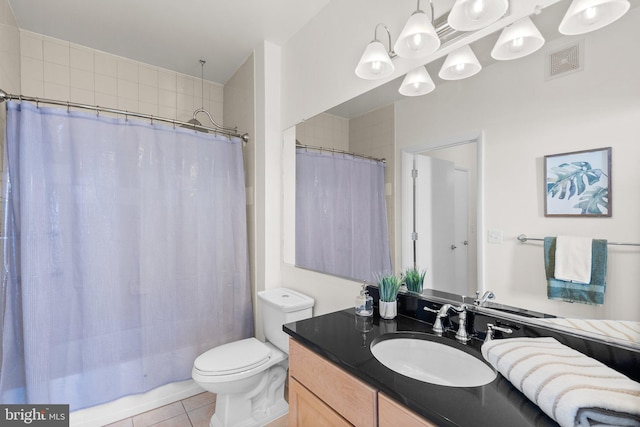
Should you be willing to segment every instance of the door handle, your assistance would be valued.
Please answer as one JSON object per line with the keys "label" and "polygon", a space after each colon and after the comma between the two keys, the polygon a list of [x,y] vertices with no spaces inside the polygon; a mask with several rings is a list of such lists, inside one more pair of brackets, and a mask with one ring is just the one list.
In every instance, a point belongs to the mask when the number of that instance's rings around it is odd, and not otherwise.
{"label": "door handle", "polygon": [[451,250],[454,250],[458,247],[454,244],[451,245]]}

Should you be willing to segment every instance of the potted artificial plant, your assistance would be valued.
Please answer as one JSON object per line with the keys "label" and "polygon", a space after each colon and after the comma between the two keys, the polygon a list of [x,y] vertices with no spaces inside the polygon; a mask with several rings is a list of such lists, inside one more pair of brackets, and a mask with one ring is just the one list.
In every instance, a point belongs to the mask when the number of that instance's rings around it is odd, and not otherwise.
{"label": "potted artificial plant", "polygon": [[379,312],[381,317],[385,319],[392,319],[396,317],[397,313],[397,295],[401,285],[401,281],[394,274],[390,274],[386,275],[383,275],[378,278],[379,300]]}
{"label": "potted artificial plant", "polygon": [[408,291],[411,293],[421,294],[423,290],[424,279],[426,274],[426,270],[419,271],[417,268],[409,267],[405,272],[403,278],[404,283],[406,286]]}

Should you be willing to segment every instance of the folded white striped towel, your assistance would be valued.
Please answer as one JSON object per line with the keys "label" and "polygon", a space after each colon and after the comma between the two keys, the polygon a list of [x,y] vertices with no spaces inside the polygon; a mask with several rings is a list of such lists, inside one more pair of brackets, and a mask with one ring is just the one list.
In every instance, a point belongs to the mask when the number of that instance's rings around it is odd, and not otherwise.
{"label": "folded white striped towel", "polygon": [[490,341],[482,345],[482,354],[487,361],[542,410],[563,427],[623,426],[630,427],[640,427],[640,383],[634,381],[596,360],[566,346],[551,338],[512,338]]}

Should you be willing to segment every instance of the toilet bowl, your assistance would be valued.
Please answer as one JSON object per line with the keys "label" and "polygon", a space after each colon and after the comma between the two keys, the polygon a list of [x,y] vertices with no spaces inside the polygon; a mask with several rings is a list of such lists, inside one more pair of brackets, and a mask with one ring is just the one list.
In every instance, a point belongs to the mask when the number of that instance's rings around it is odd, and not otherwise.
{"label": "toilet bowl", "polygon": [[258,293],[262,314],[266,343],[254,338],[249,338],[218,346],[197,357],[192,370],[192,377],[199,386],[206,390],[217,394],[215,412],[210,422],[210,427],[251,427],[262,426],[288,413],[288,405],[284,398],[284,386],[287,374],[288,337],[282,330],[283,324],[311,317],[314,300],[291,289],[277,288]]}

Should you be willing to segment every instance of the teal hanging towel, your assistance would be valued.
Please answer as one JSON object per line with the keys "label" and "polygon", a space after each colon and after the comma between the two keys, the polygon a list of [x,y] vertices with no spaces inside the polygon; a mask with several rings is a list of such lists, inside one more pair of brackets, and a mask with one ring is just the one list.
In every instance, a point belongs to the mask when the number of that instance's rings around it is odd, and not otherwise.
{"label": "teal hanging towel", "polygon": [[607,249],[607,240],[601,239],[593,239],[592,246],[591,280],[589,284],[578,283],[569,281],[559,280],[554,277],[555,263],[556,237],[544,237],[544,256],[548,298],[550,299],[595,305],[603,304],[604,300],[606,285]]}

